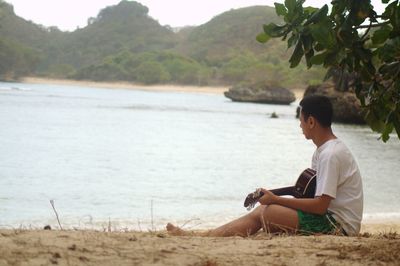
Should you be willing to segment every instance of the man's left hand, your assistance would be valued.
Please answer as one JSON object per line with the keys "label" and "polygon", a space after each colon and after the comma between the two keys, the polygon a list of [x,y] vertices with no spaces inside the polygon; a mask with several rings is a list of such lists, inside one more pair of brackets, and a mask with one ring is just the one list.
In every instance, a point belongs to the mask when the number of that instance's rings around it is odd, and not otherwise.
{"label": "man's left hand", "polygon": [[277,196],[270,191],[266,189],[262,188],[261,187],[261,191],[265,194],[259,199],[259,203],[262,205],[267,205],[274,204],[276,202],[276,198]]}

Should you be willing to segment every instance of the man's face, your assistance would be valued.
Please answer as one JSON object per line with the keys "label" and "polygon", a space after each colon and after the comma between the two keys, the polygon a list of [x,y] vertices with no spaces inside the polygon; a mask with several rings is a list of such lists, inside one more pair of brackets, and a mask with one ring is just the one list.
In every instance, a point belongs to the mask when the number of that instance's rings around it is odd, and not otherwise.
{"label": "man's face", "polygon": [[309,116],[307,120],[304,119],[304,117],[303,112],[300,112],[300,126],[304,135],[306,139],[310,139],[311,138],[310,133],[310,126],[308,122],[309,122],[310,118]]}

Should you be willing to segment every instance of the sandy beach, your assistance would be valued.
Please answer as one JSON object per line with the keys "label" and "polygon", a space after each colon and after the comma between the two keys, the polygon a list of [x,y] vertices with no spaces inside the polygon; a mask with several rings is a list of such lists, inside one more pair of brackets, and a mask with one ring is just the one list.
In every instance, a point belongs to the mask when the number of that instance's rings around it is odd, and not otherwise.
{"label": "sandy beach", "polygon": [[228,87],[220,87],[202,86],[168,85],[144,85],[121,81],[115,82],[98,82],[86,80],[81,81],[79,80],[55,79],[44,78],[34,77],[25,77],[20,81],[24,83],[41,84],[68,85],[69,86],[79,86],[92,87],[114,89],[119,89],[142,90],[148,91],[181,92],[201,93],[216,94],[223,94],[224,91],[228,90]]}
{"label": "sandy beach", "polygon": [[[25,77],[20,81],[24,83],[41,84],[68,85],[69,86],[76,86],[95,87],[99,88],[120,89],[142,90],[147,91],[179,92],[195,93],[218,94],[223,94],[223,92],[229,90],[229,87],[225,86],[197,86],[175,85],[146,85],[136,84],[128,82],[106,82],[84,81],[61,79],[54,79],[34,77]],[[304,93],[304,89],[291,89],[295,95],[296,99],[301,99]]]}
{"label": "sandy beach", "polygon": [[23,230],[19,229],[9,230],[0,230],[0,265],[202,265],[206,266],[217,265],[399,265],[400,255],[400,246],[399,223],[385,224],[363,225],[363,232],[357,237],[329,236],[273,236],[262,232],[255,236],[248,238],[235,237],[223,238],[185,236],[185,237],[170,236],[166,231],[150,232],[106,232],[82,230]]}

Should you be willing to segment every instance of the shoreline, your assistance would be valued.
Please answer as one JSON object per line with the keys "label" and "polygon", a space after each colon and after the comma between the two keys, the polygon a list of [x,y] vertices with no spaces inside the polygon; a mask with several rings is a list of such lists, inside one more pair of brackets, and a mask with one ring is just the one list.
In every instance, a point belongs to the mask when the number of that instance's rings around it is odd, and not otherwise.
{"label": "shoreline", "polygon": [[361,223],[361,227],[360,234],[366,234],[364,233],[375,234],[382,234],[390,232],[397,232],[397,234],[400,234],[400,220],[396,219],[390,219],[386,220],[374,220],[366,221]]}
{"label": "shoreline", "polygon": [[[48,84],[70,86],[78,86],[91,87],[111,89],[119,89],[136,90],[160,92],[173,92],[192,93],[196,93],[213,94],[222,95],[225,91],[229,90],[229,86],[203,86],[181,85],[159,84],[161,85],[145,85],[122,81],[110,82],[99,82],[87,80],[81,80],[55,79],[50,78],[30,77],[25,77],[20,80],[21,83],[42,84]],[[297,88],[299,89],[290,89],[295,94],[296,100],[302,99],[305,89]]]}
{"label": "shoreline", "polygon": [[98,88],[115,89],[139,90],[148,91],[175,92],[205,93],[210,94],[223,94],[224,91],[228,90],[228,87],[218,86],[204,86],[176,85],[165,84],[161,85],[145,85],[122,81],[110,82],[99,82],[87,80],[79,80],[57,79],[34,77],[26,77],[21,79],[21,83],[42,84],[49,84],[58,85],[73,86],[94,87]]}
{"label": "shoreline", "polygon": [[[155,221],[139,220],[136,225],[135,218],[130,219],[132,220],[96,220],[88,222],[81,221],[77,224],[61,219],[62,228],[66,230],[93,231],[103,231],[107,228],[113,231],[128,231],[143,232],[164,230],[166,224],[171,220],[158,221],[160,222]],[[379,218],[380,219],[363,220],[361,224],[360,235],[365,234],[384,234],[390,232],[396,232],[400,235],[400,218],[383,219]],[[28,222],[15,224],[0,224],[0,230],[41,230],[48,225],[57,230],[60,229],[59,225],[56,219],[55,218],[48,220],[38,221],[31,223]],[[227,221],[222,221],[219,223],[209,223],[205,222],[202,224],[191,224],[186,221],[185,222],[173,220],[172,222],[178,225],[183,225],[183,229],[187,230],[202,231],[206,231],[217,227],[225,223]]]}

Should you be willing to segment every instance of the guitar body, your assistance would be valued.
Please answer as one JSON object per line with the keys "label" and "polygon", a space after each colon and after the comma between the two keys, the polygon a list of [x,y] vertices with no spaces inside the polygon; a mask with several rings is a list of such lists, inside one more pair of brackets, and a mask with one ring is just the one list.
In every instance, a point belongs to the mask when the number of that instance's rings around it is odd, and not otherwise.
{"label": "guitar body", "polygon": [[316,182],[316,171],[310,168],[308,168],[302,172],[298,178],[294,187],[292,193],[284,194],[279,194],[282,195],[291,195],[297,198],[312,198],[315,196]]}
{"label": "guitar body", "polygon": [[[296,198],[312,198],[315,196],[316,182],[316,171],[310,168],[308,168],[302,172],[298,178],[294,186],[286,187],[270,190],[273,193],[280,196],[285,195],[290,195]],[[253,207],[264,194],[259,188],[254,192],[249,194],[246,198],[244,202],[244,206],[249,210]]]}

